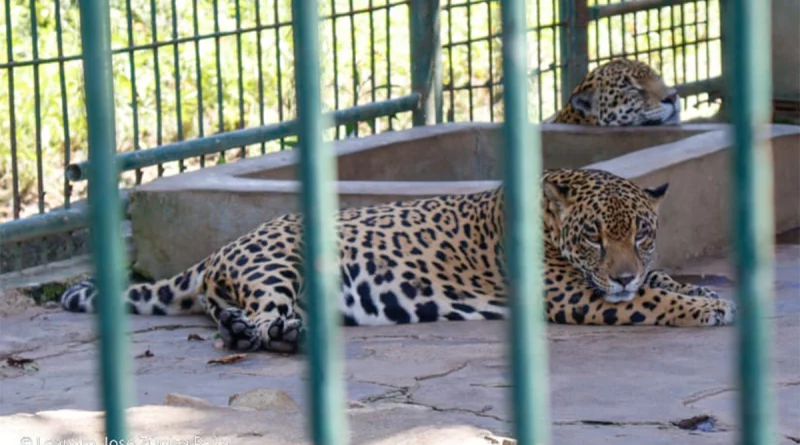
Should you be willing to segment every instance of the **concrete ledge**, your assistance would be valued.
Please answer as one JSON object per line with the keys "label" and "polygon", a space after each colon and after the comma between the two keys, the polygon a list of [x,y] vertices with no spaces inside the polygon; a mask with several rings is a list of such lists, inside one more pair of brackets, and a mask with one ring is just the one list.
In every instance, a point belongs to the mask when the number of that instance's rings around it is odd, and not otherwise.
{"label": "concrete ledge", "polygon": [[[550,124],[541,126],[544,164],[546,168],[601,168],[648,186],[670,181],[670,194],[661,212],[660,265],[673,268],[689,258],[723,249],[727,245],[729,209],[729,169],[728,152],[731,144],[726,125],[700,124],[663,127],[606,129]],[[136,254],[134,268],[143,275],[158,278],[169,276],[195,263],[216,249],[267,220],[298,209],[299,183],[295,180],[296,152],[282,152],[160,179],[132,190],[130,210]],[[471,123],[430,126],[335,142],[339,181],[336,185],[341,207],[363,206],[436,195],[484,190],[496,186],[502,174],[502,124]],[[781,230],[800,226],[800,126],[773,125],[766,136],[771,142],[775,161],[776,225]]]}

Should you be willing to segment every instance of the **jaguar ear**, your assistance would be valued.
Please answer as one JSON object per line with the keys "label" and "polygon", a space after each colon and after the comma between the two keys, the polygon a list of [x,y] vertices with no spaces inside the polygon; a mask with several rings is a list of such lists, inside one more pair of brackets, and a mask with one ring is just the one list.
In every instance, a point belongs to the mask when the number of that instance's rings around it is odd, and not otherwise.
{"label": "jaguar ear", "polygon": [[546,200],[555,205],[558,211],[559,217],[561,220],[567,214],[573,203],[569,196],[569,187],[547,180],[542,182],[543,188],[543,192]]}
{"label": "jaguar ear", "polygon": [[656,208],[658,208],[665,198],[669,187],[669,183],[667,182],[658,187],[650,188],[645,188],[644,191],[650,198]]}
{"label": "jaguar ear", "polygon": [[589,89],[585,89],[585,90],[574,92],[569,99],[569,103],[576,109],[588,114],[592,111],[594,99],[594,91]]}

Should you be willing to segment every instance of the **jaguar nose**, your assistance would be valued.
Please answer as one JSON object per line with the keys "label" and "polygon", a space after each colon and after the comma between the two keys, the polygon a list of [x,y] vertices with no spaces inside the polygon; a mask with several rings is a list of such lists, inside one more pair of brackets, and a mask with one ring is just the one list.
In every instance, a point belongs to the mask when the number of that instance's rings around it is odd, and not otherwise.
{"label": "jaguar nose", "polygon": [[673,90],[663,99],[662,100],[663,103],[674,104],[676,103],[679,97],[677,91]]}
{"label": "jaguar nose", "polygon": [[614,277],[610,278],[622,286],[624,287],[626,286],[634,280],[635,276],[632,274],[623,274],[625,275],[621,275]]}

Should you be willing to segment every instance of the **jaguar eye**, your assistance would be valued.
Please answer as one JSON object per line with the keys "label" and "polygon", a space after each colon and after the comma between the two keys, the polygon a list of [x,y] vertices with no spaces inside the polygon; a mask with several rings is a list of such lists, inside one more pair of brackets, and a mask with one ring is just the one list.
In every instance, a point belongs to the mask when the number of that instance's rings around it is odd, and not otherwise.
{"label": "jaguar eye", "polygon": [[636,235],[636,239],[637,243],[642,241],[649,237],[650,233],[651,232],[647,229],[643,230],[640,230]]}
{"label": "jaguar eye", "polygon": [[597,246],[601,246],[601,240],[599,234],[595,233],[587,233],[585,236],[585,241],[590,244]]}

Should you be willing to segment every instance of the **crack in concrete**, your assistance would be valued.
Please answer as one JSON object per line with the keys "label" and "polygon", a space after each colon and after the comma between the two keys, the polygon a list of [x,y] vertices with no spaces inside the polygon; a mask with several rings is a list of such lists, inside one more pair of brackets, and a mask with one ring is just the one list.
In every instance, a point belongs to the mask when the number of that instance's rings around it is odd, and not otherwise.
{"label": "crack in concrete", "polygon": [[[558,421],[551,423],[555,426],[585,426],[608,427],[616,427],[620,428],[629,427],[654,427],[663,430],[672,430],[689,431],[693,433],[704,433],[709,431],[693,430],[688,430],[681,428],[673,422],[653,421],[612,421],[593,419],[578,419],[580,420]],[[722,426],[718,423],[712,432],[724,432],[729,430]]]}
{"label": "crack in concrete", "polygon": [[397,386],[361,380],[353,380],[359,383],[373,384],[392,388],[381,394],[360,399],[360,403],[373,403],[385,401],[390,401],[401,404],[423,407],[438,412],[467,414],[479,417],[488,418],[504,423],[509,423],[511,422],[498,416],[486,413],[494,407],[487,405],[481,410],[473,410],[461,408],[441,408],[434,405],[425,404],[414,400],[414,392],[420,387],[419,383],[423,381],[446,376],[459,371],[467,367],[471,361],[467,361],[448,370],[438,373],[415,377],[416,384],[409,386]]}
{"label": "crack in concrete", "polygon": [[[87,352],[75,349],[95,342],[99,339],[99,335],[93,334],[89,338],[65,343],[62,349],[56,352],[36,357],[34,360],[38,362],[43,360],[61,357],[73,353]],[[208,325],[182,324],[169,324],[165,325],[158,325],[131,331],[127,334],[130,336],[157,331],[171,331],[183,329],[208,329],[213,327]],[[9,353],[5,353],[0,356],[0,361],[4,361],[9,357],[35,352],[41,348],[41,346],[34,346],[13,351]],[[8,376],[4,376],[0,379],[5,380]],[[13,378],[20,376],[10,377]]]}
{"label": "crack in concrete", "polygon": [[509,424],[511,423],[511,421],[495,415],[486,413],[494,407],[488,405],[479,411],[462,408],[440,408],[433,405],[429,405],[414,401],[413,396],[410,396],[408,401],[404,402],[405,404],[423,407],[439,412],[448,413],[470,414],[479,417],[492,419],[502,423]]}
{"label": "crack in concrete", "polygon": [[407,387],[391,389],[381,394],[366,397],[359,400],[359,402],[366,404],[387,401],[391,401],[403,404],[407,404],[407,402],[409,396]]}
{"label": "crack in concrete", "polygon": [[467,361],[459,365],[454,368],[438,373],[430,374],[417,377],[415,375],[414,379],[419,382],[436,378],[445,377],[449,375],[464,369],[470,364],[470,361]]}
{"label": "crack in concrete", "polygon": [[494,388],[508,388],[512,387],[512,384],[508,382],[500,382],[498,383],[472,383],[469,385],[475,387]]}
{"label": "crack in concrete", "polygon": [[686,406],[696,403],[696,402],[728,392],[735,390],[731,387],[727,387],[725,388],[718,388],[706,390],[701,391],[693,394],[685,398],[682,402],[683,405]]}
{"label": "crack in concrete", "polygon": [[405,335],[377,334],[375,335],[371,335],[355,336],[347,338],[351,340],[363,341],[375,339],[391,339],[389,340],[398,339],[412,339],[417,340],[421,339],[419,335],[413,334]]}
{"label": "crack in concrete", "polygon": [[[685,406],[693,404],[705,399],[736,390],[736,388],[730,387],[723,388],[718,388],[700,391],[685,398],[681,403]],[[788,381],[786,382],[777,382],[775,385],[779,387],[787,387],[800,386],[800,381]]]}
{"label": "crack in concrete", "polygon": [[678,427],[667,422],[655,421],[611,421],[591,419],[579,419],[581,420],[561,421],[554,421],[552,425],[561,426],[612,426],[616,427],[637,426],[653,426],[661,428],[673,428],[678,429]]}

